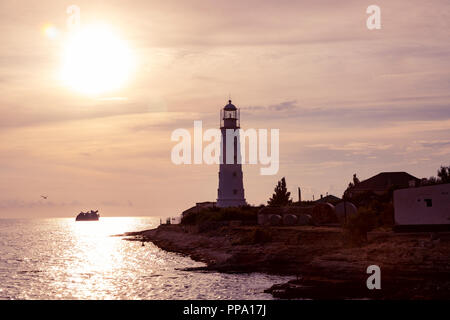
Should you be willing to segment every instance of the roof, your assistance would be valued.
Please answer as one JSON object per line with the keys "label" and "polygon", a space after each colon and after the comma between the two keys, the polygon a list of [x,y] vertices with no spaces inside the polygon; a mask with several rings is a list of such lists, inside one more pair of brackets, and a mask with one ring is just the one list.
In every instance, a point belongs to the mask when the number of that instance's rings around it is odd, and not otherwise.
{"label": "roof", "polygon": [[201,208],[205,208],[214,207],[216,204],[216,202],[207,201],[205,202],[200,202],[196,203],[196,205],[190,208],[185,210],[182,212],[182,216],[184,216],[192,212],[198,212]]}
{"label": "roof", "polygon": [[326,203],[330,203],[337,202],[341,200],[341,198],[339,198],[333,195],[326,195],[326,196],[319,199],[314,202],[318,203],[322,203],[322,202]]}
{"label": "roof", "polygon": [[418,182],[421,180],[411,175],[406,172],[382,172],[368,179],[362,181],[355,186],[351,188],[351,191],[383,191],[387,190],[390,186],[401,187],[408,187],[411,180]]}
{"label": "roof", "polygon": [[237,107],[231,103],[233,101],[229,100],[228,102],[229,102],[224,108],[224,110],[229,111],[233,111],[237,110]]}
{"label": "roof", "polygon": [[197,210],[197,206],[194,206],[190,208],[185,210],[182,212],[182,216],[184,216],[192,212],[196,212]]}
{"label": "roof", "polygon": [[215,206],[216,202],[208,201],[204,201],[206,202],[198,202],[197,201],[196,206]]}

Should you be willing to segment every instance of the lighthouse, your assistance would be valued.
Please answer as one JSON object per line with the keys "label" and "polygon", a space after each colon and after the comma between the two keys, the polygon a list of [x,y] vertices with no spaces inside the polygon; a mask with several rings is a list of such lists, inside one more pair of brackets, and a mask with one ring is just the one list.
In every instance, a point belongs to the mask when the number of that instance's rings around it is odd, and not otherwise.
{"label": "lighthouse", "polygon": [[[237,207],[246,205],[244,194],[243,181],[243,175],[240,156],[240,142],[239,138],[240,120],[240,114],[238,108],[229,100],[227,105],[221,110],[220,115],[221,143],[221,160],[219,174],[219,183],[217,205],[219,207]],[[227,149],[229,153],[227,158]],[[228,137],[230,141],[226,141]]]}

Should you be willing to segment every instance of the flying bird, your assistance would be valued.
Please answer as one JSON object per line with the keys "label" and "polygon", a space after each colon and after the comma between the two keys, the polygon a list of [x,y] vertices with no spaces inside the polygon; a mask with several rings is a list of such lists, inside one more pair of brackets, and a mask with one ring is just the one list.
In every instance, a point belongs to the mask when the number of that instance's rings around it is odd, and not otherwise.
{"label": "flying bird", "polygon": [[47,196],[45,196],[41,195],[41,198],[46,199],[49,197]]}

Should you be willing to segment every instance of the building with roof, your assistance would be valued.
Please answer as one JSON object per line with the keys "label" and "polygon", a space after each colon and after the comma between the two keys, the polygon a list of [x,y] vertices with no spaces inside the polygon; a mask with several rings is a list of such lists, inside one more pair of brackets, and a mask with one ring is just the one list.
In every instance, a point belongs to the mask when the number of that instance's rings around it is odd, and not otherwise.
{"label": "building with roof", "polygon": [[183,211],[181,216],[183,217],[191,213],[197,213],[207,208],[213,208],[216,206],[216,202],[212,202],[208,201],[206,202],[200,202],[196,203],[196,205],[190,208]]}
{"label": "building with roof", "polygon": [[321,197],[313,202],[316,203],[328,203],[335,204],[341,201],[342,201],[342,199],[333,195],[329,195],[327,194],[326,196],[321,195]]}
{"label": "building with roof", "polygon": [[382,172],[368,179],[362,181],[353,186],[346,190],[346,195],[350,198],[356,195],[368,192],[372,192],[376,194],[381,195],[391,188],[399,189],[403,188],[414,187],[420,185],[420,179],[406,172]]}

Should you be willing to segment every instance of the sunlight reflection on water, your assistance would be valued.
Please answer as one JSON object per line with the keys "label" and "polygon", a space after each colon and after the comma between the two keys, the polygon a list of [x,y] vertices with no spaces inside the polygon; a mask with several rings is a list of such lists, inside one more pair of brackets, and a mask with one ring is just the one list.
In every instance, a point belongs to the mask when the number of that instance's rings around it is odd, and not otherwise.
{"label": "sunlight reflection on water", "polygon": [[143,248],[140,242],[125,241],[120,237],[110,237],[116,234],[153,228],[159,224],[159,218],[102,218],[98,221],[77,222],[73,219],[0,220],[0,299],[271,299],[270,295],[261,292],[275,283],[286,281],[290,278],[259,274],[241,275],[182,271],[175,268],[202,266],[202,264],[183,256],[163,251],[149,242]]}

